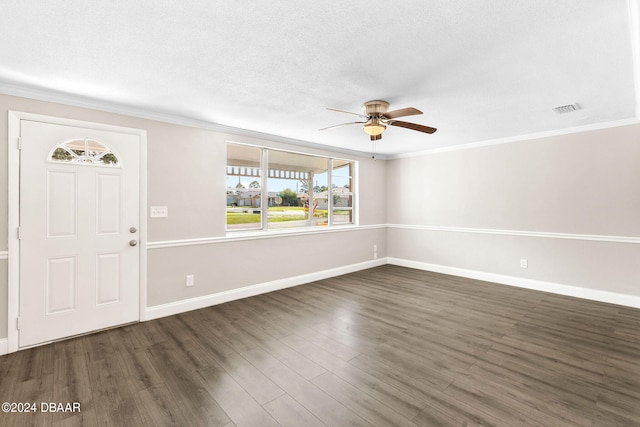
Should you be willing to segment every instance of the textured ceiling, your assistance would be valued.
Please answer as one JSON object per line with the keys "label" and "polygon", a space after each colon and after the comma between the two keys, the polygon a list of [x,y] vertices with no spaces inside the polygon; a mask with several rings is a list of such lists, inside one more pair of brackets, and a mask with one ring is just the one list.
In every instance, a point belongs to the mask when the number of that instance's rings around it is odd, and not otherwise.
{"label": "textured ceiling", "polygon": [[[402,119],[439,128],[437,133],[429,135],[400,128],[388,128],[375,148],[381,154],[392,155],[635,118],[637,113],[633,54],[637,52],[637,0],[468,0],[344,1],[300,2],[280,0],[266,1],[152,1],[22,0],[0,4],[0,82],[6,86],[49,91],[153,113],[186,118],[357,151],[371,151],[369,137],[356,125],[322,132],[317,129],[359,118],[324,109],[330,107],[359,113],[362,102],[378,98],[391,102],[391,109],[417,107],[425,114]],[[557,116],[551,108],[577,102],[581,110]]]}

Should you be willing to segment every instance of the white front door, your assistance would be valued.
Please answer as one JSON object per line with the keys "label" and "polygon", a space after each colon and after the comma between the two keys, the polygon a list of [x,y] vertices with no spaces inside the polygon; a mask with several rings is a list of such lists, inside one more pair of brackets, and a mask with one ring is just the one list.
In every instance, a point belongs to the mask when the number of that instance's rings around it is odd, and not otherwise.
{"label": "white front door", "polygon": [[139,248],[140,146],[139,135],[28,120],[19,121],[22,147],[20,152],[19,331],[19,347],[24,347],[139,320],[140,253]]}

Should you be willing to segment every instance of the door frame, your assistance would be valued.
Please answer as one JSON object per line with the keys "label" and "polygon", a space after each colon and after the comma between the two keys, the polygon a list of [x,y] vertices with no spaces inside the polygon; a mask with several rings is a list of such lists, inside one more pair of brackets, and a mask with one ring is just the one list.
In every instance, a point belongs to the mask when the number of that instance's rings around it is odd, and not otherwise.
{"label": "door frame", "polygon": [[139,254],[139,321],[146,321],[147,271],[147,140],[147,134],[146,130],[57,117],[9,110],[8,115],[8,297],[7,352],[11,353],[23,349],[18,347],[19,341],[18,325],[20,285],[20,241],[18,237],[18,229],[20,222],[20,150],[19,146],[21,126],[21,120],[28,120],[54,124],[131,134],[139,137],[140,147],[139,184],[140,205],[139,240],[140,249]]}

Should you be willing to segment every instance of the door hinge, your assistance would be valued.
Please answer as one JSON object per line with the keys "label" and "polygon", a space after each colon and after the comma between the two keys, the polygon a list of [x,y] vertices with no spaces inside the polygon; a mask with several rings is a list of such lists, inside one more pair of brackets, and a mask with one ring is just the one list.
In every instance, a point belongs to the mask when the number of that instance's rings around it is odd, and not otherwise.
{"label": "door hinge", "polygon": [[20,317],[17,317],[16,322],[16,326],[17,330],[20,330],[21,326]]}
{"label": "door hinge", "polygon": [[18,240],[21,240],[21,227],[18,227],[17,230],[17,236]]}
{"label": "door hinge", "polygon": [[21,137],[18,137],[17,140],[17,147],[20,151],[22,148],[22,141]]}

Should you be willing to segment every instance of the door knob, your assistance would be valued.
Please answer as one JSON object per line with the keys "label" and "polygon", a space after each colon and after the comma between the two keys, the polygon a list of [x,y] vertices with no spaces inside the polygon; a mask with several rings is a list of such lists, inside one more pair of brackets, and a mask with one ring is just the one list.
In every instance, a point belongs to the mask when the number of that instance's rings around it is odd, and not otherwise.
{"label": "door knob", "polygon": [[132,234],[137,232],[137,228],[135,227],[131,227],[129,230],[130,234],[131,232]]}
{"label": "door knob", "polygon": [[135,240],[131,240],[129,243],[130,246],[136,246],[138,242]]}

